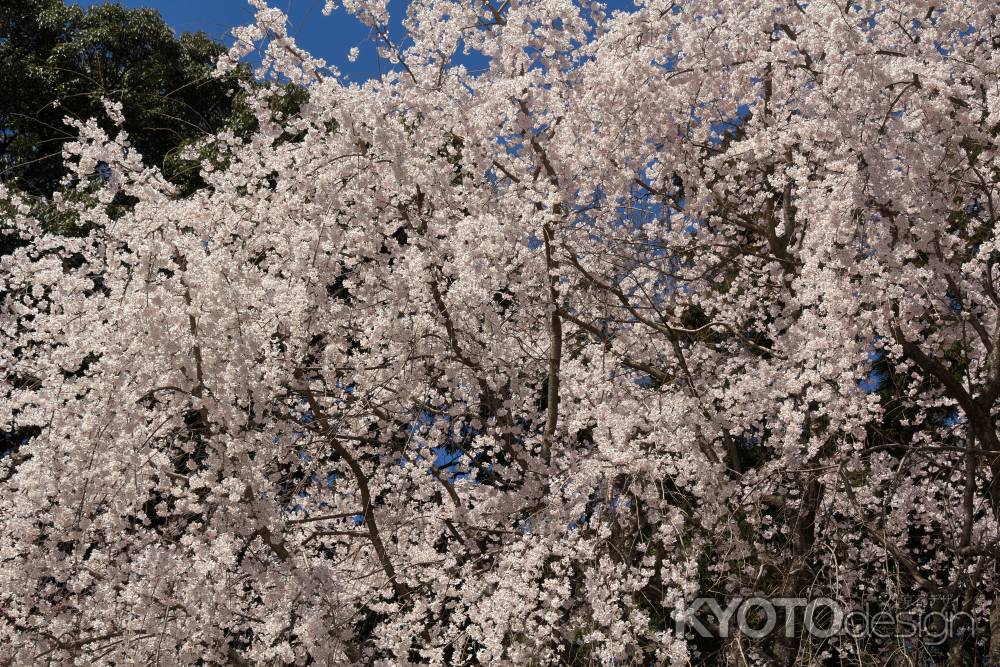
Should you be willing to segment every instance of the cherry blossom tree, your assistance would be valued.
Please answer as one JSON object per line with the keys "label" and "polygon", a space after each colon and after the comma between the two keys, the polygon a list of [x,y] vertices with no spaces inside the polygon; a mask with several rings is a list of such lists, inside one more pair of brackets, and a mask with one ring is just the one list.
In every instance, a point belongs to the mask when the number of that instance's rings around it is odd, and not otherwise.
{"label": "cherry blossom tree", "polygon": [[[995,2],[641,0],[627,13],[571,0],[411,0],[396,41],[385,1],[349,0],[344,9],[369,26],[391,71],[360,86],[294,44],[281,11],[254,0],[257,23],[241,29],[220,73],[260,46],[271,85],[250,93],[260,129],[247,139],[222,131],[200,169],[206,187],[183,197],[131,147],[119,108],[106,104],[118,133],[76,119],[67,157],[74,171],[58,201],[85,232],[73,237],[47,235],[17,193],[3,194],[15,252],[0,259],[0,422],[18,441],[0,460],[0,658],[11,664],[435,664],[882,664],[892,657],[932,654],[955,665],[1000,649],[998,579],[1000,322],[997,217],[1000,45]],[[752,596],[892,603],[913,599],[933,610],[970,613],[978,632],[948,635],[944,644],[813,636],[793,617],[793,632],[700,639],[677,627],[694,598]],[[309,95],[296,114],[274,114],[267,96],[291,82]]]}

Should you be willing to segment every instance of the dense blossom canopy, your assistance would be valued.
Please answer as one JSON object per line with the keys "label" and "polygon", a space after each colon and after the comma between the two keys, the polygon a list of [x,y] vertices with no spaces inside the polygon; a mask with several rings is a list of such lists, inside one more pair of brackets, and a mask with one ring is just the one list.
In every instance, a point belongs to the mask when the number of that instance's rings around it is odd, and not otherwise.
{"label": "dense blossom canopy", "polygon": [[[797,635],[697,640],[675,629],[685,604],[701,596],[828,597],[842,601],[938,599],[976,616],[984,632],[947,643],[952,661],[1000,645],[1000,606],[996,606],[1000,456],[995,420],[1000,389],[1000,248],[997,235],[1000,38],[996,4],[982,0],[829,1],[641,0],[627,13],[573,0],[411,0],[403,23],[406,39],[394,40],[384,0],[347,0],[344,8],[371,27],[393,68],[380,79],[354,85],[295,45],[281,12],[255,0],[257,23],[242,29],[221,73],[256,46],[267,45],[262,68],[275,82],[252,93],[260,129],[247,139],[223,131],[202,167],[203,188],[183,197],[132,148],[118,108],[106,106],[119,131],[72,119],[73,197],[62,198],[85,232],[73,237],[47,235],[15,193],[5,193],[18,249],[0,260],[0,424],[19,441],[0,461],[0,659],[13,664],[511,664],[817,664],[824,659],[866,664],[917,647]],[[294,114],[274,113],[268,95],[291,82],[309,94]]]}

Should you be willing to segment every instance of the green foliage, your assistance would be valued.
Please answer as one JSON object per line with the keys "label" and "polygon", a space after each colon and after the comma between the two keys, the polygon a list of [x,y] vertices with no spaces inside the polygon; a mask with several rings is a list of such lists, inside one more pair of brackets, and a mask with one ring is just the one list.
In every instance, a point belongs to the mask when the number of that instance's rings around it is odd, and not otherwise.
{"label": "green foliage", "polygon": [[[62,120],[67,116],[82,119],[93,117],[107,124],[100,98],[122,103],[129,137],[148,163],[160,166],[179,148],[227,125],[231,117],[240,80],[250,81],[249,69],[241,68],[224,80],[210,77],[216,60],[225,48],[202,33],[187,34],[177,37],[154,9],[129,9],[114,3],[85,8],[64,5],[61,0],[5,0],[0,5],[0,75],[11,94],[0,95],[0,179],[33,196],[48,197],[59,188],[60,179],[65,175],[61,152],[63,143],[73,136]],[[182,190],[191,190],[196,184],[179,177]]]}
{"label": "green foliage", "polygon": [[[208,162],[216,169],[224,169],[228,163],[225,146],[216,141],[202,141],[200,137],[194,136],[184,140],[164,158],[162,167],[165,177],[179,187],[180,195],[184,196],[204,186],[200,173],[202,162]],[[241,91],[233,96],[228,117],[223,128],[245,141],[260,129],[254,109],[248,104],[246,91]],[[289,83],[273,88],[268,99],[272,120],[278,122],[299,112],[302,105],[308,101],[308,90]],[[285,132],[278,138],[278,142],[301,141],[304,135],[300,132],[294,135]],[[192,157],[187,149],[192,149]]]}

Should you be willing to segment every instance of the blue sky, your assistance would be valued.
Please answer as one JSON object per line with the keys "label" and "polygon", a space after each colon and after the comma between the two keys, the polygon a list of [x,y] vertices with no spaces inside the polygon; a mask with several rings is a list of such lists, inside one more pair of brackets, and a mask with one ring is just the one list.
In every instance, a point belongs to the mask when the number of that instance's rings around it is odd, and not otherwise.
{"label": "blue sky", "polygon": [[[368,30],[355,19],[339,9],[328,17],[322,14],[323,0],[271,0],[271,5],[280,8],[289,15],[291,24],[290,31],[300,45],[313,54],[336,66],[353,81],[361,81],[379,74],[379,66]],[[227,45],[232,42],[230,31],[232,27],[252,23],[253,11],[245,0],[116,0],[121,4],[130,7],[148,7],[158,10],[168,24],[177,32],[202,31]],[[390,0],[389,9],[397,21],[405,12],[405,3],[400,0]],[[347,61],[347,52],[356,45],[361,53],[355,64]],[[91,5],[104,4],[104,0],[68,0],[67,4]]]}
{"label": "blue sky", "polygon": [[[378,76],[386,65],[377,59],[375,44],[368,29],[340,7],[327,17],[322,14],[324,0],[270,0],[270,5],[284,10],[290,19],[290,33],[303,48],[335,66],[352,81],[359,82]],[[148,7],[158,10],[167,23],[178,33],[200,31],[228,45],[232,43],[231,30],[234,26],[252,23],[253,11],[245,0],[66,0],[67,4],[77,4],[85,7],[115,1],[128,7]],[[393,35],[401,28],[400,23],[405,14],[407,0],[388,0]],[[609,11],[634,8],[631,0],[604,0]],[[359,47],[359,56],[354,63],[348,61],[347,55],[352,47]],[[475,68],[479,63],[465,61],[466,67]]]}

